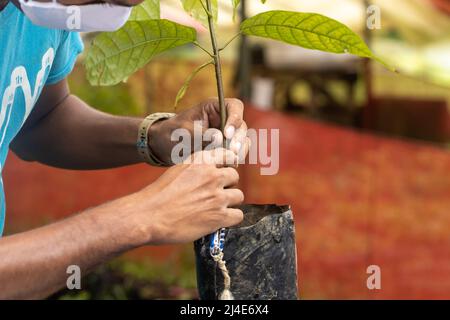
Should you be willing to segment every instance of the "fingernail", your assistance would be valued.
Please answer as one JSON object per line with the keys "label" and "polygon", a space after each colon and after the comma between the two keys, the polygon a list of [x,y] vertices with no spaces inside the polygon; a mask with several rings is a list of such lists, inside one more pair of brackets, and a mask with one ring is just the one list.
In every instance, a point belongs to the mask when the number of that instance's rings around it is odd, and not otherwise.
{"label": "fingernail", "polygon": [[231,139],[234,135],[235,131],[235,127],[231,125],[227,127],[225,131],[225,135],[227,139]]}
{"label": "fingernail", "polygon": [[212,138],[212,141],[214,145],[221,145],[223,140],[222,135],[220,132],[218,132],[214,134]]}
{"label": "fingernail", "polygon": [[240,142],[236,142],[235,144],[234,142],[233,151],[237,154],[238,154],[242,146],[242,143]]}

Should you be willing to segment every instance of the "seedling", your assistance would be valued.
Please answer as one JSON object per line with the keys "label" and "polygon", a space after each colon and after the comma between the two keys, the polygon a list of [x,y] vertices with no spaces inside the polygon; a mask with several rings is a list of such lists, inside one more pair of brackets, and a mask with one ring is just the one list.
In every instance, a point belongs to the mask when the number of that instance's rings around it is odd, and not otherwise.
{"label": "seedling", "polygon": [[[214,65],[218,96],[221,113],[221,123],[223,131],[226,118],[220,54],[228,45],[242,34],[266,38],[309,49],[341,54],[347,53],[366,58],[374,59],[385,65],[380,59],[373,54],[361,38],[345,25],[337,21],[317,13],[309,13],[285,11],[280,10],[264,12],[243,21],[240,25],[239,32],[221,47],[218,43],[216,33],[216,25],[218,13],[218,0],[181,0],[183,7],[190,15],[204,24],[209,29],[211,44],[211,50],[202,46],[197,40],[197,34],[195,29],[166,19],[160,19],[160,0],[147,0],[134,8],[128,21],[120,30],[110,33],[102,33],[95,38],[87,55],[86,62],[87,76],[90,84],[106,86],[114,85],[124,80],[151,61],[158,54],[186,44],[193,44],[203,51],[208,56],[208,60],[193,71],[179,91],[175,99],[175,105],[182,99],[195,75],[203,69],[210,65]],[[232,2],[235,17],[240,0],[227,0]]]}
{"label": "seedling", "polygon": [[[122,81],[144,66],[158,54],[186,44],[194,44],[207,55],[207,60],[193,71],[179,91],[175,100],[175,105],[182,99],[195,75],[209,65],[214,66],[221,117],[221,128],[223,132],[227,118],[222,77],[220,54],[229,44],[243,34],[266,38],[310,49],[340,54],[347,53],[383,62],[373,54],[360,37],[342,23],[317,13],[290,12],[281,10],[264,12],[241,22],[239,32],[221,47],[217,42],[216,27],[219,0],[181,0],[183,8],[207,27],[210,35],[211,49],[206,48],[197,42],[196,29],[160,18],[159,0],[147,0],[140,5],[134,8],[129,20],[120,30],[110,33],[102,33],[95,38],[86,58],[86,66],[90,83],[94,85],[113,85]],[[202,298],[232,299],[230,276],[237,277],[236,297],[241,299],[256,298],[272,299],[277,297],[287,299],[296,298],[297,294],[295,241],[292,212],[279,206],[248,206],[244,209],[247,218],[255,212],[262,212],[271,218],[255,221],[252,228],[239,228],[231,230],[231,238],[240,239],[247,235],[247,245],[228,251],[229,261],[238,262],[239,268],[231,263],[232,270],[229,274],[222,253],[212,254],[222,273],[223,285],[216,283],[216,275],[217,264],[212,264],[211,256],[203,254],[209,250],[203,248],[210,245],[205,243],[204,238],[196,242],[197,268],[204,277],[199,277],[199,291]],[[260,269],[256,277],[253,269],[245,271],[241,266],[249,264],[243,257],[250,257],[249,251],[258,255]],[[284,253],[276,263],[280,269],[273,274],[268,275],[274,268],[272,258],[281,252]],[[235,15],[241,0],[226,0],[232,3]],[[276,241],[271,232],[275,232],[284,242]],[[221,239],[225,242],[225,231],[221,230],[215,235],[222,235]],[[254,241],[259,238],[265,238],[260,242],[271,245],[261,245]],[[239,249],[244,253],[233,256]],[[264,268],[270,264],[271,268]]]}

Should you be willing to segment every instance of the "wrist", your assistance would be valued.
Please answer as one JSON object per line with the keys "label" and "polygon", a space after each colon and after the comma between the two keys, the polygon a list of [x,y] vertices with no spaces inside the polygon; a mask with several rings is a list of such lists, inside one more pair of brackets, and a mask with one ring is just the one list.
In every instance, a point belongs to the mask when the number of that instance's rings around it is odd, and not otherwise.
{"label": "wrist", "polygon": [[142,190],[133,194],[127,196],[118,200],[119,201],[117,211],[123,224],[127,224],[123,227],[129,236],[127,240],[129,245],[133,247],[140,247],[146,245],[153,245],[160,244],[163,237],[160,235],[165,234],[164,219],[167,215],[164,211],[164,205],[160,202],[159,191],[162,189],[154,183]]}
{"label": "wrist", "polygon": [[151,151],[157,158],[160,161],[167,165],[171,165],[173,164],[171,160],[170,149],[171,142],[170,138],[171,134],[170,125],[170,119],[162,119],[157,121],[150,126],[148,130],[148,147]]}
{"label": "wrist", "polygon": [[119,252],[124,252],[144,245],[151,241],[151,230],[142,219],[142,215],[138,213],[143,211],[139,207],[140,201],[136,194],[131,194],[99,206],[89,210],[94,223],[97,234],[107,233],[102,236],[103,240],[113,245],[112,251]]}
{"label": "wrist", "polygon": [[171,166],[170,157],[170,147],[168,144],[170,141],[170,130],[165,130],[167,121],[168,120],[176,115],[172,113],[153,113],[146,117],[141,123],[138,130],[137,149],[142,161],[154,166]]}

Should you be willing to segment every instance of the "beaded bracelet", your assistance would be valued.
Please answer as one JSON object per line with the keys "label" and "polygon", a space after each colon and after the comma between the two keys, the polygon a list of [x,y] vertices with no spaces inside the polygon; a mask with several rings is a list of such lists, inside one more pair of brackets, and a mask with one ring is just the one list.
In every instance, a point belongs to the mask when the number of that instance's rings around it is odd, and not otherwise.
{"label": "beaded bracelet", "polygon": [[140,125],[138,133],[137,145],[137,149],[139,154],[144,162],[148,163],[154,166],[169,166],[169,165],[159,160],[153,152],[148,144],[149,138],[148,132],[150,127],[156,122],[160,120],[167,119],[174,117],[177,114],[171,113],[153,113],[145,118]]}

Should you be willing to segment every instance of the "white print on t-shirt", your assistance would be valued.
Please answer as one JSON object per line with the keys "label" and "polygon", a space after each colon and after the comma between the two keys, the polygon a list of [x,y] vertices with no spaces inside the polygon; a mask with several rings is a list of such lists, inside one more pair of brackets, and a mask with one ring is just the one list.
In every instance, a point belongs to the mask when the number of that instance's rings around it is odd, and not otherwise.
{"label": "white print on t-shirt", "polygon": [[[29,83],[27,72],[24,66],[18,66],[12,71],[9,86],[5,89],[1,105],[0,118],[0,146],[3,144],[11,115],[12,110],[14,103],[16,90],[20,88],[22,89],[25,101],[25,113],[20,125],[21,127],[29,115],[38,97],[40,90],[44,85],[44,79],[47,68],[52,66],[54,58],[54,52],[53,48],[49,48],[42,58],[41,68],[36,76],[34,91],[32,93],[30,82]],[[0,162],[0,172],[2,170]]]}

